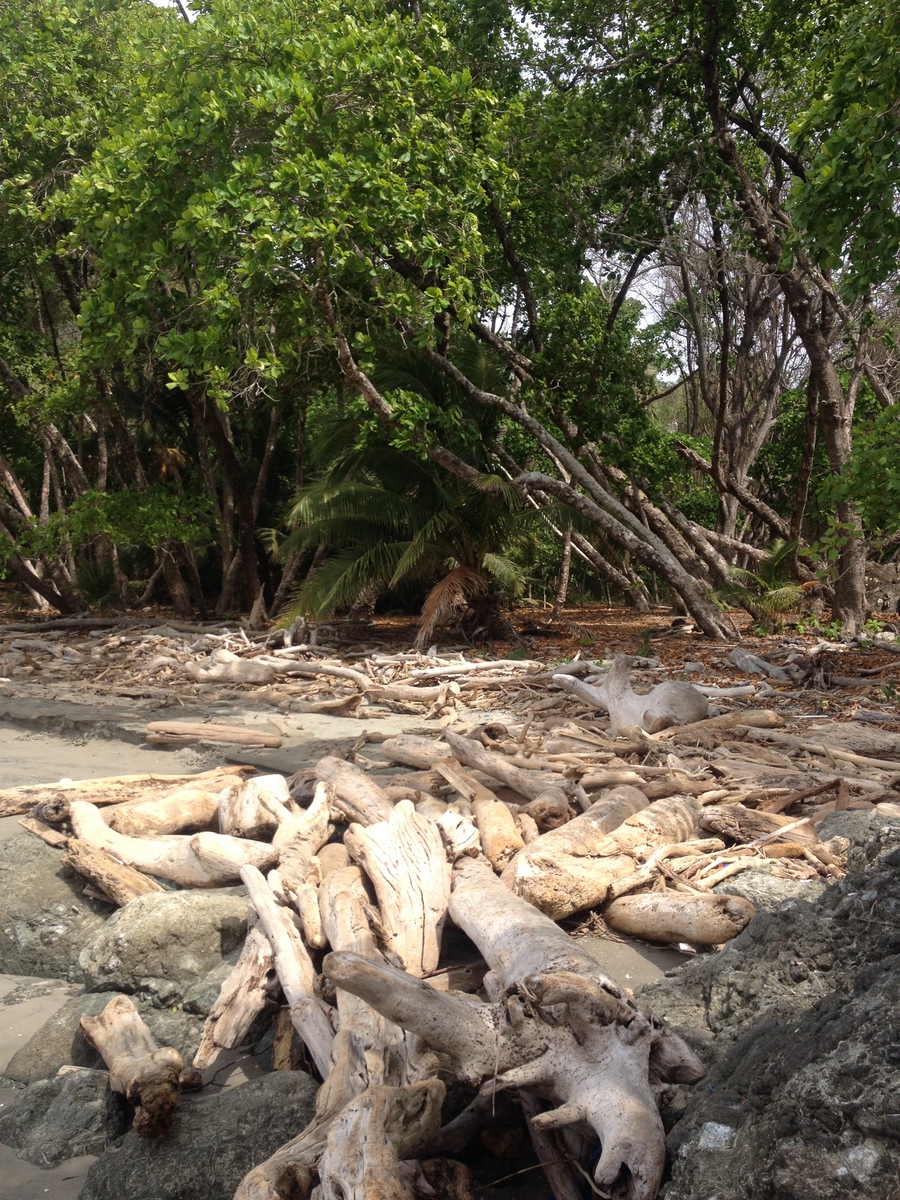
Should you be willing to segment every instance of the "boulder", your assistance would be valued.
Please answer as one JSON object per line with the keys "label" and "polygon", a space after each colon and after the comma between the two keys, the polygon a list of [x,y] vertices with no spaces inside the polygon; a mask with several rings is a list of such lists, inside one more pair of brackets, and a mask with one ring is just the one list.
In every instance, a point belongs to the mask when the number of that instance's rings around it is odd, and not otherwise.
{"label": "boulder", "polygon": [[130,1132],[107,1148],[91,1167],[79,1200],[201,1200],[231,1200],[241,1179],[248,1171],[301,1131],[314,1116],[317,1084],[307,1073],[283,1070],[216,1095],[183,1095],[171,1134],[158,1144]]}
{"label": "boulder", "polygon": [[108,1072],[80,1067],[67,1070],[53,1078],[37,1081],[18,1093],[0,1110],[0,1141],[19,1150],[18,1157],[43,1168],[50,1168],[67,1159],[82,1155],[100,1155],[110,1143],[124,1134],[131,1122],[128,1105],[110,1090]]}
{"label": "boulder", "polygon": [[109,905],[83,896],[84,879],[62,863],[62,852],[27,834],[0,841],[0,913],[4,914],[0,927],[0,973],[81,981],[79,951],[103,926],[113,911]]}
{"label": "boulder", "polygon": [[[81,1031],[79,1023],[81,1016],[97,1016],[113,998],[108,992],[83,994],[72,999],[56,1012],[11,1059],[4,1073],[5,1078],[23,1084],[52,1079],[62,1067],[73,1066],[104,1070],[105,1065],[99,1054],[89,1046]],[[159,1045],[175,1046],[187,1063],[191,1061],[201,1039],[203,1018],[180,1010],[162,1009],[138,998],[136,1007]]]}
{"label": "boulder", "polygon": [[828,887],[816,904],[790,899],[773,912],[762,912],[722,954],[695,959],[670,977],[640,989],[641,999],[663,1016],[670,1001],[674,1022],[712,1065],[706,1081],[683,1098],[683,1116],[670,1127],[671,1177],[660,1200],[833,1200],[863,1196],[868,1200],[894,1200],[900,1175],[900,1117],[896,1113],[900,1086],[900,1045],[896,1017],[900,1002],[900,823],[888,828],[872,822],[868,841],[854,847],[854,865],[863,869]]}
{"label": "boulder", "polygon": [[245,938],[250,903],[242,888],[210,890],[170,891],[141,895],[119,910],[90,938],[78,960],[88,991],[115,991],[141,996],[160,1006],[177,1006],[187,992],[231,955],[238,954]]}
{"label": "boulder", "polygon": [[772,873],[771,866],[766,864],[743,871],[713,888],[714,893],[739,896],[753,904],[757,911],[777,911],[785,902],[795,899],[813,902],[819,899],[827,885],[822,879],[799,879],[781,878]]}

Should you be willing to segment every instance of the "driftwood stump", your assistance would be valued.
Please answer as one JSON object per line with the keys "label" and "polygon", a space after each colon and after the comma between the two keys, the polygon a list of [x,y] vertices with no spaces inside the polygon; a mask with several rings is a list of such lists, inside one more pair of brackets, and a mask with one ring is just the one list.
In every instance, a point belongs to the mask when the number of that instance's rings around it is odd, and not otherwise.
{"label": "driftwood stump", "polygon": [[133,1127],[142,1137],[163,1138],[171,1130],[180,1093],[183,1061],[178,1051],[170,1047],[159,1047],[130,999],[124,996],[116,996],[97,1017],[82,1016],[80,1023],[85,1038],[100,1054],[109,1069],[111,1090],[124,1096],[136,1109]]}

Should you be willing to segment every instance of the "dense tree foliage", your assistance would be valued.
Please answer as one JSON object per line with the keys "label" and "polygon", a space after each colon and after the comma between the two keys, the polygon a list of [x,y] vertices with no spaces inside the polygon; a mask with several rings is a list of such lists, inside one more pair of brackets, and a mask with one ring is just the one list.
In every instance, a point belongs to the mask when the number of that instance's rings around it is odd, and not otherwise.
{"label": "dense tree foliage", "polygon": [[[689,0],[676,6],[556,0],[519,7],[454,0],[409,5],[329,0],[203,0],[191,21],[141,0],[30,0],[0,19],[0,78],[3,112],[0,223],[0,533],[7,570],[40,601],[69,611],[118,590],[125,602],[162,585],[179,609],[278,609],[314,562],[300,599],[318,609],[348,601],[355,571],[388,588],[413,571],[425,588],[462,569],[499,580],[531,512],[541,532],[636,604],[654,575],[712,637],[726,630],[713,596],[755,550],[781,538],[798,583],[814,575],[802,544],[829,535],[838,550],[829,582],[835,614],[851,632],[863,621],[866,536],[897,527],[896,493],[880,482],[894,466],[897,304],[897,18],[885,0],[819,1],[798,13],[780,0]],[[260,531],[283,526],[294,495],[291,535],[273,558]],[[353,431],[351,448],[324,436],[337,420]],[[367,495],[369,529],[347,525]],[[313,462],[308,446],[333,445]]]}

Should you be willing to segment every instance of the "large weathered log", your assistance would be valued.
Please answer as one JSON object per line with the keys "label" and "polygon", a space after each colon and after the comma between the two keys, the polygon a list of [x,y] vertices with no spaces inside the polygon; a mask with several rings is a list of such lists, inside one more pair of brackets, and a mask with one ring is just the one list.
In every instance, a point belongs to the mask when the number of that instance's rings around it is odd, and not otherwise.
{"label": "large weathered log", "polygon": [[414,1191],[403,1179],[399,1160],[418,1154],[438,1130],[445,1087],[439,1079],[432,1079],[404,1087],[369,1087],[343,1108],[331,1123],[319,1167],[322,1200],[414,1200]]}
{"label": "large weathered log", "polygon": [[193,1060],[193,1068],[204,1071],[214,1060],[220,1049],[229,1049],[240,1045],[257,1016],[274,1000],[273,993],[277,988],[273,951],[270,942],[256,921],[252,919],[239,960],[223,984],[204,1025],[201,1041]]}
{"label": "large weathered log", "polygon": [[137,837],[176,833],[192,833],[215,828],[221,793],[195,787],[186,787],[166,796],[103,808],[101,815],[110,828],[126,836]]}
{"label": "large weathered log", "polygon": [[278,904],[261,873],[254,866],[245,866],[241,872],[241,878],[247,887],[252,902],[274,953],[276,970],[290,1008],[292,1023],[309,1050],[318,1070],[323,1078],[329,1073],[329,1060],[334,1034],[331,1018],[333,1010],[319,997],[316,975],[308,953],[292,919],[290,911]]}
{"label": "large weathered log", "polygon": [[476,942],[493,970],[494,1004],[483,1004],[463,996],[438,994],[401,971],[348,954],[330,954],[323,969],[336,985],[363,997],[385,1014],[451,1057],[457,1075],[490,1089],[516,1087],[551,1100],[557,1107],[534,1118],[533,1126],[544,1130],[572,1124],[592,1130],[603,1148],[593,1174],[596,1184],[612,1195],[633,1200],[654,1200],[664,1165],[664,1133],[653,1090],[659,1082],[691,1082],[703,1077],[702,1066],[684,1043],[637,1006],[629,994],[604,975],[597,963],[550,920],[508,891],[485,863],[464,859],[456,871],[452,918]]}
{"label": "large weathered log", "polygon": [[440,939],[450,893],[450,869],[438,831],[431,821],[418,815],[410,801],[400,801],[387,820],[368,827],[353,824],[345,836],[345,843],[371,880],[378,898],[382,929],[386,942],[411,974],[421,977],[435,970],[439,963]]}
{"label": "large weathered log", "polygon": [[213,651],[209,658],[201,662],[188,661],[183,668],[185,673],[197,683],[242,683],[265,684],[273,682],[278,672],[272,665],[251,659],[244,659],[223,647]]}
{"label": "large weathered log", "polygon": [[316,1180],[316,1167],[325,1147],[328,1130],[332,1120],[359,1092],[366,1078],[366,1070],[360,1046],[351,1032],[339,1031],[334,1040],[335,1069],[328,1075],[316,1098],[316,1114],[312,1122],[292,1140],[281,1147],[268,1159],[254,1167],[244,1178],[235,1193],[234,1200],[306,1200]]}
{"label": "large weathered log", "polygon": [[162,721],[147,723],[147,741],[159,744],[189,744],[196,741],[278,748],[282,745],[281,737],[255,729],[211,723]]}
{"label": "large weathered log", "polygon": [[290,795],[285,777],[279,774],[257,776],[232,786],[223,793],[219,807],[219,832],[226,835],[264,841],[270,839],[278,826],[278,819],[267,804],[268,798],[282,805],[290,804]]}
{"label": "large weathered log", "polygon": [[315,772],[317,779],[332,784],[334,789],[333,805],[338,815],[345,820],[367,825],[388,819],[394,807],[378,784],[357,767],[333,755],[327,755],[316,763]]}
{"label": "large weathered log", "polygon": [[669,943],[685,942],[697,945],[718,945],[728,941],[743,930],[755,914],[754,906],[742,897],[725,895],[709,895],[668,890],[620,897],[603,909],[603,919],[614,931],[650,941]]}
{"label": "large weathered log", "polygon": [[183,1067],[181,1055],[173,1047],[159,1047],[130,999],[125,996],[116,996],[97,1017],[83,1016],[80,1020],[81,1029],[87,1041],[99,1052],[110,1072],[110,1086],[113,1091],[124,1096],[136,1109],[133,1127],[142,1137],[163,1138],[171,1129],[180,1093],[180,1079]]}
{"label": "large weathered log", "polygon": [[603,903],[613,885],[633,872],[637,862],[659,846],[685,841],[695,834],[702,809],[691,797],[667,797],[650,804],[643,792],[630,786],[613,789],[577,818],[529,843],[503,872],[503,881],[519,895],[556,920]]}
{"label": "large weathered log", "polygon": [[265,870],[276,864],[277,851],[270,845],[208,833],[181,836],[177,835],[151,839],[127,837],[109,829],[96,806],[77,800],[69,806],[72,824],[78,838],[108,851],[122,861],[148,874],[173,881],[182,886],[214,887],[237,883],[242,866],[250,863]]}
{"label": "large weathered log", "polygon": [[214,793],[252,769],[246,766],[231,766],[191,775],[140,774],[22,786],[0,791],[0,816],[24,813],[37,806],[35,815],[52,824],[59,824],[68,819],[70,801],[84,800],[99,806],[118,804],[164,796],[182,787],[201,788]]}
{"label": "large weathered log", "polygon": [[[319,890],[321,917],[328,941],[334,950],[358,953],[369,959],[380,960],[381,956],[369,924],[368,914],[370,906],[359,867],[351,866],[332,873],[324,880]],[[336,996],[341,1030],[352,1031],[366,1064],[366,1079],[369,1084],[387,1084],[399,1082],[397,1067],[403,1056],[404,1032],[364,1001],[347,992],[339,991]]]}
{"label": "large weathered log", "polygon": [[115,904],[124,906],[137,896],[152,892],[164,891],[163,886],[135,868],[121,862],[108,851],[77,838],[69,839],[67,853],[62,860],[87,879]]}
{"label": "large weathered log", "polygon": [[447,747],[439,740],[420,735],[402,734],[386,738],[381,744],[381,751],[390,761],[426,771],[434,767],[435,763],[447,758]]}
{"label": "large weathered log", "polygon": [[681,726],[702,720],[708,715],[709,705],[707,697],[691,684],[681,681],[666,681],[656,685],[645,695],[636,694],[630,686],[630,670],[634,660],[627,656],[619,656],[615,661],[600,686],[595,688],[566,674],[554,675],[554,683],[589,703],[609,711],[612,733],[624,727],[638,726],[653,734],[671,726]]}

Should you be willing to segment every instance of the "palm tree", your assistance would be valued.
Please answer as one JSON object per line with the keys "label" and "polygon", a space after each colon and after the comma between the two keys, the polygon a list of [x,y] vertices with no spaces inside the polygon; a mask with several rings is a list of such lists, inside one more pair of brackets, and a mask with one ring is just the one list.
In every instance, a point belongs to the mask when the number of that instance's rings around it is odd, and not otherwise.
{"label": "palm tree", "polygon": [[800,585],[787,578],[788,564],[797,547],[797,542],[775,539],[770,545],[766,557],[758,560],[756,572],[731,565],[727,583],[714,594],[720,604],[742,607],[750,613],[759,628],[767,633],[777,631],[780,626],[782,615],[794,609],[807,590],[818,585],[818,581]]}
{"label": "palm tree", "polygon": [[445,472],[427,459],[371,435],[360,447],[361,422],[347,420],[335,423],[317,446],[317,457],[332,459],[324,474],[300,494],[288,514],[291,530],[279,547],[279,556],[325,543],[333,552],[296,593],[287,618],[300,614],[321,618],[354,605],[366,594],[380,594],[406,583],[430,585],[423,607],[417,644],[425,644],[439,624],[470,608],[476,626],[497,620],[499,597],[519,595],[524,583],[523,563],[536,548],[538,527],[534,514],[523,505],[517,491],[506,479],[486,471],[472,484]]}

